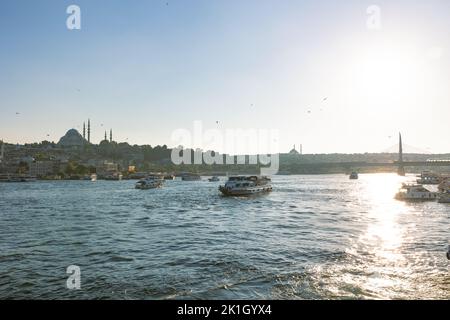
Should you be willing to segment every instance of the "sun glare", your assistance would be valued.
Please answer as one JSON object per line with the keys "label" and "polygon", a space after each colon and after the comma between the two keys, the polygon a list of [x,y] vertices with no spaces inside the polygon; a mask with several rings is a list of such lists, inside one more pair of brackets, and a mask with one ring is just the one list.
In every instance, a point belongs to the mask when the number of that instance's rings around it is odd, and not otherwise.
{"label": "sun glare", "polygon": [[417,47],[397,45],[391,42],[386,43],[382,42],[354,50],[348,56],[348,63],[342,66],[345,70],[343,71],[345,76],[342,82],[347,93],[347,102],[357,104],[358,107],[363,106],[370,108],[376,108],[377,111],[391,111],[395,108],[401,112],[401,108],[410,107],[416,104],[420,94],[426,91],[426,83],[424,80],[424,62],[427,54],[421,54]]}

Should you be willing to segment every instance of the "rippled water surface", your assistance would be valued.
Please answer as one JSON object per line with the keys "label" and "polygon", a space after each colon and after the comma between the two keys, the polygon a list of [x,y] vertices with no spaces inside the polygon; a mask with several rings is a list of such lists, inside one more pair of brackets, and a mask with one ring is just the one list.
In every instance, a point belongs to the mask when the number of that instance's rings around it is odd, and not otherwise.
{"label": "rippled water surface", "polygon": [[[404,178],[386,174],[360,175],[360,180],[352,181],[343,175],[273,177],[274,190],[271,194],[249,198],[223,198],[217,191],[218,183],[169,181],[162,189],[142,191],[133,189],[134,181],[98,181],[94,183],[82,181],[39,182],[20,184],[0,184],[0,298],[79,299],[325,299],[343,298],[370,299],[423,299],[427,298],[450,299],[450,264],[444,255],[450,236],[450,205],[433,202],[409,204],[396,201],[393,197]],[[77,264],[81,269],[81,291],[66,290],[66,267]]]}

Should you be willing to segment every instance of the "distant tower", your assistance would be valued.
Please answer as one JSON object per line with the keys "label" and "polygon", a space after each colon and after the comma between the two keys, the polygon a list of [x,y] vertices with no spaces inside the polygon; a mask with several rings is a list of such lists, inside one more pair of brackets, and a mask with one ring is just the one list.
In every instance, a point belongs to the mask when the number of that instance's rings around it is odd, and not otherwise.
{"label": "distant tower", "polygon": [[304,154],[303,153],[302,148],[302,144],[300,144],[300,155]]}
{"label": "distant tower", "polygon": [[110,142],[112,142],[113,141],[112,130],[111,128],[110,130]]}
{"label": "distant tower", "polygon": [[83,122],[83,139],[86,139],[86,129],[85,122]]}
{"label": "distant tower", "polygon": [[90,143],[90,135],[91,131],[90,126],[90,119],[88,119],[88,143]]}
{"label": "distant tower", "polygon": [[107,139],[107,132],[105,129],[105,134],[104,139],[105,141],[109,141]]}
{"label": "distant tower", "polygon": [[403,163],[403,154],[402,137],[400,132],[399,135],[399,150],[398,167],[398,175],[403,176],[405,176],[405,171]]}

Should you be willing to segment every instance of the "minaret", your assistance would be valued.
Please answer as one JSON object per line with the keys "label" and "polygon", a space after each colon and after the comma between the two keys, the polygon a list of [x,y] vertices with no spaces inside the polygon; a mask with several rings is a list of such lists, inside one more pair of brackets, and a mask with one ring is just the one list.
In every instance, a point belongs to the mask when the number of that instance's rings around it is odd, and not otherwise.
{"label": "minaret", "polygon": [[90,119],[88,119],[88,143],[90,143],[90,132],[91,134],[90,125]]}
{"label": "minaret", "polygon": [[302,144],[300,144],[300,155],[304,154],[302,152]]}
{"label": "minaret", "polygon": [[398,167],[398,175],[403,176],[405,176],[405,171],[403,163],[403,154],[402,137],[400,132],[399,135],[399,150]]}
{"label": "minaret", "polygon": [[110,129],[110,142],[114,141],[113,140],[112,133],[112,129]]}
{"label": "minaret", "polygon": [[85,141],[86,137],[86,129],[85,122],[83,122],[83,138]]}
{"label": "minaret", "polygon": [[105,141],[109,141],[107,139],[107,132],[105,129],[105,134],[104,139]]}
{"label": "minaret", "polygon": [[0,141],[1,145],[0,158],[0,163],[3,161],[4,157],[4,144],[3,140]]}

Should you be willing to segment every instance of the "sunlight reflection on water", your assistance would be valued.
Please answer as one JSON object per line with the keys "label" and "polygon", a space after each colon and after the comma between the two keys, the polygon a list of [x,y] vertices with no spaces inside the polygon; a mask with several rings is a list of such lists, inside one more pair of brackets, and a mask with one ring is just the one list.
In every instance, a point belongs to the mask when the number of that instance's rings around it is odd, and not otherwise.
{"label": "sunlight reflection on water", "polygon": [[[401,178],[393,174],[362,175],[356,182],[343,175],[303,176],[278,176],[273,178],[274,190],[271,194],[247,199],[224,198],[219,195],[216,183],[170,181],[161,189],[141,192],[133,189],[133,181],[88,183],[79,181],[41,182],[19,185],[0,183],[0,298],[129,299],[250,299],[321,299],[344,298],[370,299],[427,298],[450,299],[450,272],[445,253],[449,238],[450,206],[435,202],[408,204],[393,199],[401,183],[414,177]],[[73,292],[65,290],[65,268],[72,263],[82,266],[83,290]]]}

